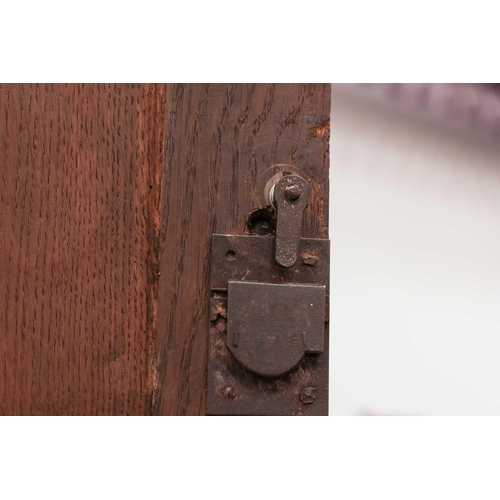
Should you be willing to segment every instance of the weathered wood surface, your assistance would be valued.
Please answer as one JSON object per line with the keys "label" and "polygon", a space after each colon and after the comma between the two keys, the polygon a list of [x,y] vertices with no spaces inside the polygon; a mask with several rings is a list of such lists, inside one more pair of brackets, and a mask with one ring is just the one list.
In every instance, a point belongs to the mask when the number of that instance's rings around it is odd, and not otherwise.
{"label": "weathered wood surface", "polygon": [[165,95],[165,86],[147,85],[1,85],[0,95],[0,414],[41,415],[148,414],[152,412],[153,363],[160,214],[159,210]]}
{"label": "weathered wood surface", "polygon": [[248,214],[262,205],[262,175],[270,166],[280,163],[294,164],[310,178],[315,193],[305,214],[304,237],[327,237],[328,146],[330,85],[260,84],[214,85],[1,85],[0,95],[0,415],[112,415],[133,414],[204,415],[208,328],[210,239],[212,232],[243,234]]}
{"label": "weathered wood surface", "polygon": [[258,84],[208,85],[171,85],[167,86],[166,109],[165,172],[163,183],[162,241],[164,245],[160,255],[160,287],[156,349],[158,376],[154,410],[156,414],[196,415],[205,413],[207,348],[210,287],[210,238],[213,233],[244,234],[248,214],[262,206],[262,181],[268,168],[277,164],[293,164],[311,180],[313,195],[304,216],[303,237],[327,238],[328,152],[330,102],[330,86],[321,84]]}

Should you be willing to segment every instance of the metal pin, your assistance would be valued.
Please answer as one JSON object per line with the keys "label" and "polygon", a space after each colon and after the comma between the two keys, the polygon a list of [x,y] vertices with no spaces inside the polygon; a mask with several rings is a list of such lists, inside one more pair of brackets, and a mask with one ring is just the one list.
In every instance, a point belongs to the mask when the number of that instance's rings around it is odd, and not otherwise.
{"label": "metal pin", "polygon": [[288,200],[293,201],[297,200],[300,196],[300,191],[299,187],[295,184],[293,184],[285,188],[285,194]]}

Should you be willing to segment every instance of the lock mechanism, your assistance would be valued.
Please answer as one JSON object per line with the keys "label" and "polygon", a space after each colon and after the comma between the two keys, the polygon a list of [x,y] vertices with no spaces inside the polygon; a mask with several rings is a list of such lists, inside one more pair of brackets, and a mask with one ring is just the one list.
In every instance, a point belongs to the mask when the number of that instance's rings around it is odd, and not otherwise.
{"label": "lock mechanism", "polygon": [[298,256],[298,251],[302,225],[303,213],[309,202],[310,186],[306,180],[297,175],[288,175],[281,178],[271,189],[270,196],[272,200],[273,206],[277,212],[276,245],[276,262],[283,267],[290,267],[294,265]]}
{"label": "lock mechanism", "polygon": [[329,258],[329,240],[301,238],[303,215],[309,201],[311,188],[308,181],[298,175],[283,175],[270,189],[268,198],[276,214],[276,235],[212,235],[211,285],[212,293],[210,313],[207,414],[224,415],[323,415],[328,412],[328,332],[326,327],[328,306]]}
{"label": "lock mechanism", "polygon": [[325,286],[305,284],[277,284],[240,281],[228,281],[228,306],[227,347],[243,367],[256,374],[265,377],[277,377],[285,374],[297,366],[306,352],[311,353],[320,353],[324,351],[324,320]]}

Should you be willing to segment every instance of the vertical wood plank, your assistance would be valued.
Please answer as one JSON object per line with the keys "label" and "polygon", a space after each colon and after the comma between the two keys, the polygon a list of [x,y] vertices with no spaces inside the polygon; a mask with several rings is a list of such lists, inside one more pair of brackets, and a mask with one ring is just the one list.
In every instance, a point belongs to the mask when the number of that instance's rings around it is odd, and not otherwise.
{"label": "vertical wood plank", "polygon": [[277,164],[291,164],[299,168],[311,181],[313,195],[304,217],[303,236],[325,238],[328,233],[328,150],[330,103],[330,86],[325,84],[235,84],[191,85],[167,85],[166,100],[166,123],[160,263],[160,287],[156,349],[158,375],[154,403],[155,413],[171,415],[197,415],[205,413],[210,257],[210,242],[212,233],[243,234],[248,216],[254,210],[262,207],[262,181],[268,168]]}
{"label": "vertical wood plank", "polygon": [[0,90],[0,379],[0,414],[32,415],[151,414],[154,379],[154,337],[155,333],[160,215],[159,209],[163,154],[165,86],[147,85],[1,85]]}

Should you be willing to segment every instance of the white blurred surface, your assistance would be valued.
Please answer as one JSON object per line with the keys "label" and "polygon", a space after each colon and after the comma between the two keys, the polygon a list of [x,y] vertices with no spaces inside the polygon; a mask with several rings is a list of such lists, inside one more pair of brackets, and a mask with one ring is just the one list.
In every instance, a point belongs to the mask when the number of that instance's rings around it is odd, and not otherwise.
{"label": "white blurred surface", "polygon": [[430,119],[365,98],[344,87],[333,85],[330,154],[331,167],[330,178],[331,295],[330,330],[330,415],[372,414],[473,415],[500,415],[500,145]]}

